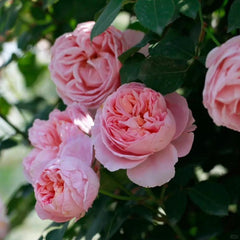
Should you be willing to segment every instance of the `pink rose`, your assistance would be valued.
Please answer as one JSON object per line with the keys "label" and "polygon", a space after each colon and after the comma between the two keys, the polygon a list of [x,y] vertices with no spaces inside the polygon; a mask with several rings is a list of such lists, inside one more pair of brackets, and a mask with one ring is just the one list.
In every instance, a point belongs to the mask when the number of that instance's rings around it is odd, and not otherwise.
{"label": "pink rose", "polygon": [[[63,100],[65,104],[69,104],[73,102],[77,102],[85,106],[90,109],[96,109],[103,103],[107,96],[116,90],[120,85],[120,76],[119,71],[121,67],[121,64],[118,58],[122,53],[140,41],[143,37],[144,33],[129,30],[130,33],[124,34],[111,25],[105,32],[94,38],[91,43],[90,34],[95,22],[86,22],[78,25],[76,29],[73,32],[64,34],[58,38],[52,48],[52,59],[49,67],[53,81],[56,85],[58,94]],[[136,33],[134,39],[132,32]]]}
{"label": "pink rose", "polygon": [[120,85],[120,79],[119,72],[121,65],[118,56],[122,54],[126,49],[126,44],[122,37],[122,32],[111,26],[102,34],[94,38],[91,43],[90,36],[94,24],[94,22],[80,23],[72,33],[67,33],[59,37],[52,48],[52,59],[49,67],[51,74],[51,76],[57,87],[57,90],[60,96],[67,105],[73,102],[78,102],[89,108],[96,109],[104,100],[112,92]]}
{"label": "pink rose", "polygon": [[80,135],[84,133],[89,134],[92,126],[94,124],[92,119],[85,108],[80,107],[78,104],[74,103],[69,105],[65,111],[54,110],[49,116],[49,120],[42,120],[36,119],[33,124],[32,128],[29,129],[29,139],[32,145],[37,148],[42,149],[49,150],[58,151],[61,146],[62,142],[70,140],[75,138]]}
{"label": "pink rose", "polygon": [[205,84],[203,92],[203,104],[207,109],[209,114],[212,118],[215,123],[219,126],[221,125],[240,132],[240,104],[239,106],[240,98],[240,35],[229,40],[225,43],[220,46],[215,48],[208,54],[206,62],[206,66],[208,69],[206,77]]}
{"label": "pink rose", "polygon": [[80,158],[64,156],[65,157],[58,158],[51,162],[42,169],[38,169],[40,173],[34,184],[34,188],[36,200],[37,200],[35,209],[41,219],[49,219],[58,222],[64,222],[74,218],[78,219],[84,216],[87,211],[91,206],[98,194],[99,184],[99,179],[97,175],[85,160],[89,157],[83,151]]}
{"label": "pink rose", "polygon": [[48,121],[36,119],[32,127],[29,131],[29,138],[33,146],[35,147],[23,161],[24,172],[28,181],[33,184],[40,172],[39,169],[41,169],[58,157],[64,156],[80,158],[83,152],[88,156],[86,160],[91,167],[93,158],[92,143],[90,137],[84,133],[90,133],[90,130],[93,124],[93,120],[84,108],[80,108],[77,104],[73,103],[64,111],[54,110],[50,115]]}
{"label": "pink rose", "polygon": [[5,207],[3,203],[0,198],[0,240],[3,240],[7,234],[9,227],[9,221],[6,215],[6,211]]}
{"label": "pink rose", "polygon": [[190,151],[193,141],[194,120],[186,101],[183,97],[176,93],[168,94],[165,98],[159,93],[139,83],[131,83],[123,85],[114,93],[108,97],[102,107],[97,112],[95,120],[95,124],[92,130],[92,135],[95,148],[96,157],[105,167],[111,171],[115,171],[119,169],[127,169],[127,176],[135,183],[144,187],[150,187],[159,186],[167,182],[174,176],[175,172],[174,166],[179,157],[185,156]]}

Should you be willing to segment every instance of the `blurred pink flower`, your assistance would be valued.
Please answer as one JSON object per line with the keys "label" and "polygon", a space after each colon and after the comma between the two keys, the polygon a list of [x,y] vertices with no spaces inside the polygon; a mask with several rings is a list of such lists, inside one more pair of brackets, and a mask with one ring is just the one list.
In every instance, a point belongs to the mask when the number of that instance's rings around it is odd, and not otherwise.
{"label": "blurred pink flower", "polygon": [[183,97],[176,93],[169,94],[164,97],[159,93],[139,83],[131,83],[123,85],[114,93],[108,97],[103,105],[97,112],[95,120],[95,124],[92,130],[92,135],[95,148],[96,157],[105,167],[111,171],[122,169],[127,169],[127,176],[135,183],[144,187],[150,187],[159,186],[167,182],[174,176],[175,172],[174,165],[178,161],[178,157],[182,157],[189,153],[193,142],[194,120],[186,101]]}

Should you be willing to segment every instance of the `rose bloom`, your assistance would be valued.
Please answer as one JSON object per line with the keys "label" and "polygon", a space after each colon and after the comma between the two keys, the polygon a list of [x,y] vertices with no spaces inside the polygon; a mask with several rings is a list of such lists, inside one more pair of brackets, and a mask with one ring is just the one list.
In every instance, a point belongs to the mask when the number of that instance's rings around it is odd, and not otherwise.
{"label": "rose bloom", "polygon": [[4,205],[1,199],[0,200],[0,240],[3,240],[7,234],[9,227],[9,221],[6,215],[6,210]]}
{"label": "rose bloom", "polygon": [[52,48],[52,56],[49,68],[52,79],[56,85],[57,91],[59,95],[67,105],[73,102],[77,102],[92,110],[96,109],[103,103],[107,96],[116,90],[120,85],[120,78],[119,71],[121,67],[121,64],[118,58],[122,53],[137,43],[142,39],[144,34],[140,32],[129,30],[124,34],[111,25],[105,32],[95,37],[91,42],[90,37],[91,31],[95,23],[96,22],[85,22],[78,25],[73,32],[64,34],[58,38]]}
{"label": "rose bloom", "polygon": [[91,206],[98,194],[99,184],[99,179],[97,175],[89,165],[88,162],[92,159],[88,159],[88,155],[83,152],[79,159],[75,157],[62,156],[49,163],[44,167],[37,169],[40,173],[35,182],[34,185],[35,196],[37,201],[35,208],[38,214],[41,219],[49,219],[58,222],[64,222],[74,218],[77,220],[85,215],[87,211]]}
{"label": "rose bloom", "polygon": [[81,107],[78,104],[74,103],[67,107],[65,111],[54,110],[49,116],[49,120],[35,120],[33,126],[29,130],[29,139],[32,145],[35,147],[23,161],[24,172],[26,177],[29,182],[34,183],[35,176],[38,172],[39,165],[43,165],[43,166],[52,160],[63,154],[66,156],[78,157],[81,156],[82,152],[86,152],[89,156],[90,159],[92,159],[92,143],[89,136],[85,134],[89,134],[92,126],[93,125],[93,121],[89,114],[87,113],[85,108]]}
{"label": "rose bloom", "polygon": [[175,172],[174,164],[178,161],[178,157],[182,157],[189,153],[192,145],[194,136],[192,132],[195,128],[193,124],[194,120],[186,101],[183,97],[176,93],[169,94],[164,97],[159,93],[139,83],[130,83],[121,86],[118,90],[107,98],[102,107],[98,109],[95,120],[95,124],[92,130],[92,136],[95,148],[96,157],[108,170],[113,171],[120,169],[127,169],[127,176],[135,183],[144,187],[150,187],[159,186],[167,182],[174,176]]}
{"label": "rose bloom", "polygon": [[58,150],[62,142],[66,140],[75,138],[75,137],[83,132],[89,134],[92,127],[94,123],[91,117],[87,112],[87,111],[84,107],[80,107],[79,104],[74,103],[67,107],[65,111],[60,111],[56,109],[52,112],[51,112],[49,116],[49,120],[42,120],[36,119],[33,124],[33,125],[29,130],[29,139],[32,145],[37,148],[42,149],[54,150]]}
{"label": "rose bloom", "polygon": [[212,118],[215,123],[219,126],[224,126],[237,131],[240,131],[240,117],[239,119],[240,111],[240,35],[229,40],[223,44],[219,47],[214,48],[208,55],[206,61],[206,66],[208,69],[206,77],[205,84],[203,92],[203,104],[207,109],[209,114]]}

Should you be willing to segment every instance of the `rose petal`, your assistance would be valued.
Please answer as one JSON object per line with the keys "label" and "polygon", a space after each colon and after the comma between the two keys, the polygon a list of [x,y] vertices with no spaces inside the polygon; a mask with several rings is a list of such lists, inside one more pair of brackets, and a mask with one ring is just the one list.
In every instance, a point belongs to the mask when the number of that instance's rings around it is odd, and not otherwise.
{"label": "rose petal", "polygon": [[93,158],[93,148],[91,138],[86,135],[82,134],[76,138],[61,145],[59,154],[60,158],[64,159],[66,157],[74,157],[80,159],[82,159],[83,162],[89,166],[91,166]]}
{"label": "rose petal", "polygon": [[171,111],[175,119],[176,125],[176,132],[174,138],[175,139],[181,135],[186,127],[189,117],[189,110],[187,102],[185,98],[178,94],[179,93],[173,92],[175,93],[167,94],[165,97],[167,104],[168,109]]}
{"label": "rose petal", "polygon": [[177,151],[178,157],[183,157],[187,155],[190,151],[191,150],[194,138],[194,134],[191,132],[184,132],[182,135],[170,143],[172,143],[173,144]]}
{"label": "rose petal", "polygon": [[[123,37],[125,40],[127,44],[129,49],[133,47],[141,41],[144,37],[144,33],[142,32],[129,29],[127,29],[127,30],[123,32]],[[149,46],[149,43],[138,51],[146,56],[149,54],[148,48]]]}
{"label": "rose petal", "polygon": [[151,187],[160,186],[171,180],[170,179],[175,175],[175,170],[174,166],[175,164],[178,160],[177,156],[177,152],[174,146],[170,144],[165,148],[165,149],[150,156],[147,160],[135,167],[127,170],[127,174],[130,180],[139,185],[145,187]]}

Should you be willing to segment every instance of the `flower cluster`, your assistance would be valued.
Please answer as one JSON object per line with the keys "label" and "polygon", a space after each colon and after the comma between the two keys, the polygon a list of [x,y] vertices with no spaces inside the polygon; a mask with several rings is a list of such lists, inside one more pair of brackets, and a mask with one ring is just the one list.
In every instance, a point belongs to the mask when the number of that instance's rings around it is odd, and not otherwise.
{"label": "flower cluster", "polygon": [[92,169],[93,161],[93,148],[91,140],[88,135],[94,122],[85,109],[81,107],[77,104],[73,103],[67,107],[65,111],[54,110],[50,115],[48,121],[39,120],[35,120],[33,126],[29,131],[29,138],[34,148],[24,160],[24,166],[25,174],[29,182],[33,185],[37,202],[36,205],[36,210],[39,216],[43,219],[51,219],[57,222],[64,222],[73,218],[78,219],[83,216],[88,209],[92,204],[98,193],[99,185],[99,179],[97,173]]}
{"label": "flower cluster", "polygon": [[[54,110],[46,121],[36,119],[29,131],[29,139],[34,148],[23,162],[26,178],[33,185],[37,202],[36,210],[40,218],[63,222],[73,218],[78,219],[82,217],[91,206],[98,193],[99,187],[99,162],[110,171],[115,171],[119,169],[127,169],[127,175],[132,182],[144,187],[151,187],[160,186],[169,181],[175,174],[175,165],[179,158],[188,154],[191,149],[194,137],[193,131],[195,130],[194,119],[185,99],[176,92],[164,96],[140,83],[131,83],[120,86],[120,77],[119,72],[121,64],[117,57],[141,40],[143,33],[130,30],[122,32],[112,26],[91,41],[90,35],[94,22],[86,22],[78,25],[74,31],[59,37],[52,48],[52,58],[49,68],[58,93],[67,106],[65,111]],[[147,55],[147,47],[140,50],[143,54]]]}

